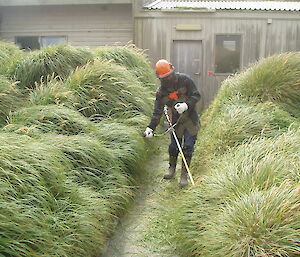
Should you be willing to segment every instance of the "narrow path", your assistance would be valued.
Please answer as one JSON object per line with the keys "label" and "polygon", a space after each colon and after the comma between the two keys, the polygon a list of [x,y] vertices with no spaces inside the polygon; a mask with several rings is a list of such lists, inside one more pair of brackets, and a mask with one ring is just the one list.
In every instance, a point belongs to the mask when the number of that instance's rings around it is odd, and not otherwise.
{"label": "narrow path", "polygon": [[171,203],[178,190],[177,181],[179,170],[177,172],[177,178],[170,181],[166,181],[161,178],[168,168],[168,156],[167,151],[168,141],[165,137],[164,139],[153,139],[158,141],[155,153],[150,159],[146,166],[146,170],[140,182],[140,187],[138,190],[136,199],[128,213],[121,219],[114,234],[107,247],[107,251],[100,257],[177,257],[171,244],[166,237],[166,230],[170,221],[164,219],[163,217]]}

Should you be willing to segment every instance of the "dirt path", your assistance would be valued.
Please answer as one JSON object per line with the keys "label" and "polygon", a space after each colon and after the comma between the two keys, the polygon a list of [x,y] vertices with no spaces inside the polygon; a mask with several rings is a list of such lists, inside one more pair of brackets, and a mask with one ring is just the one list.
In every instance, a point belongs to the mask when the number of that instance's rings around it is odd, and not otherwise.
{"label": "dirt path", "polygon": [[[141,186],[138,190],[136,199],[133,204],[128,214],[123,217],[117,227],[117,229],[107,247],[107,251],[100,257],[177,257],[171,244],[166,237],[166,230],[170,221],[164,219],[163,217],[168,207],[172,202],[172,198],[178,189],[176,178],[171,181],[163,181],[162,177],[168,167],[168,161],[167,148],[168,142],[166,138],[158,142],[160,146],[156,148],[155,154],[152,156],[147,164],[145,175],[141,179]],[[179,172],[177,170],[177,178]]]}

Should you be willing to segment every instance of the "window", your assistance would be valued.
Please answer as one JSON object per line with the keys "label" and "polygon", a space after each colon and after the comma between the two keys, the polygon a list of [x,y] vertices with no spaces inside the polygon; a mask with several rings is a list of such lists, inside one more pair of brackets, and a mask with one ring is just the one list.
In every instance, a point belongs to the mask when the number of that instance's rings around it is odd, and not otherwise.
{"label": "window", "polygon": [[57,44],[60,43],[65,42],[67,41],[66,37],[62,36],[43,36],[40,41],[41,43],[41,47],[45,47],[51,45]]}
{"label": "window", "polygon": [[20,46],[20,49],[31,50],[41,49],[42,48],[51,45],[63,42],[66,42],[67,40],[66,36],[23,36],[19,36],[15,38],[15,43]]}
{"label": "window", "polygon": [[40,48],[39,37],[35,36],[24,36],[20,37],[16,37],[15,39],[15,42],[18,46],[19,44],[20,49],[29,50],[41,49]]}
{"label": "window", "polygon": [[216,35],[216,44],[215,67],[215,72],[218,73],[234,73],[238,71],[240,67],[241,40],[241,36],[239,35]]}

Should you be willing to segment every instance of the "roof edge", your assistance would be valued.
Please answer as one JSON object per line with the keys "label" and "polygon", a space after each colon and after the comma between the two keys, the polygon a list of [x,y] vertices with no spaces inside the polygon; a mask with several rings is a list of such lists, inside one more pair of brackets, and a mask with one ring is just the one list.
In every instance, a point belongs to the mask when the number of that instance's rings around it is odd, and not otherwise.
{"label": "roof edge", "polygon": [[0,0],[0,6],[37,6],[58,5],[81,5],[100,4],[132,4],[132,0],[25,0],[27,1],[21,0]]}
{"label": "roof edge", "polygon": [[205,10],[232,10],[271,11],[291,11],[300,12],[300,2],[284,1],[268,1],[254,0],[250,1],[234,0],[226,1],[210,0],[211,1],[204,0],[191,0],[187,1],[183,0],[157,0],[143,7],[147,10],[154,10],[164,12],[168,11],[179,12],[202,12]]}

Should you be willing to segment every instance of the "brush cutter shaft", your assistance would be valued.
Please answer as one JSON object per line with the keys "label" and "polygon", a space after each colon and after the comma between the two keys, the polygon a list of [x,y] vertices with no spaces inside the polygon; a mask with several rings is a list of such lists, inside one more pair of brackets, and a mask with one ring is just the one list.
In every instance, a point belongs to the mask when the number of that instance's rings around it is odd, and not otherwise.
{"label": "brush cutter shaft", "polygon": [[174,128],[177,124],[177,123],[173,125],[171,126],[173,127],[169,127],[166,131],[161,134],[153,134],[153,136],[158,137],[163,136],[170,132],[170,131],[174,129]]}
{"label": "brush cutter shaft", "polygon": [[171,129],[172,131],[173,136],[176,142],[178,148],[183,160],[185,166],[187,171],[192,184],[193,185],[195,185],[194,181],[191,174],[190,170],[185,157],[178,139],[173,126],[170,118],[168,114],[168,108],[166,105],[164,108],[164,113]]}

